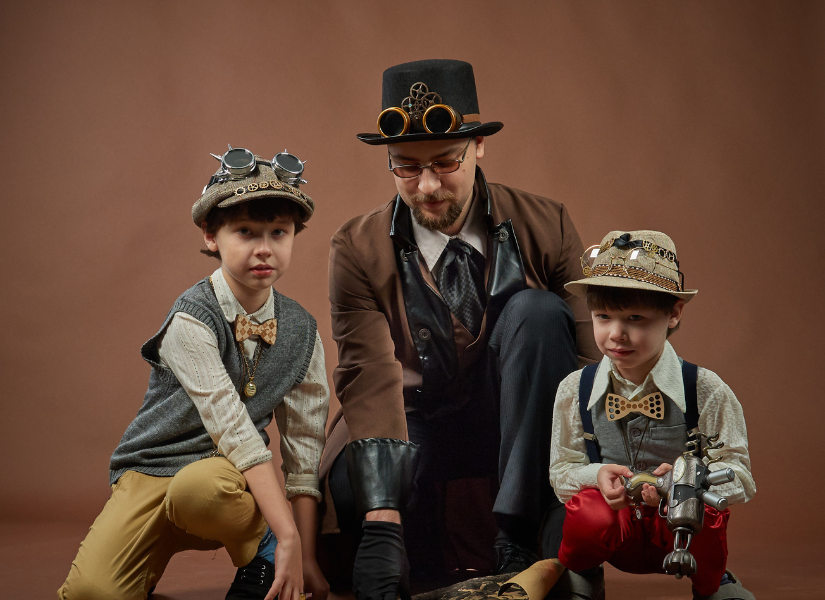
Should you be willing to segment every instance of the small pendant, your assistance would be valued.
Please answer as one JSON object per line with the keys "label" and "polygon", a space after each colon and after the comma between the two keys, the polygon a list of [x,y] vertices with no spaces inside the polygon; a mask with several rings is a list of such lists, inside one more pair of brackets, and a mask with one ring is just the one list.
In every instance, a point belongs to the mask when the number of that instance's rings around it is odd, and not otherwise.
{"label": "small pendant", "polygon": [[250,380],[244,387],[244,393],[246,397],[252,397],[257,393],[257,388],[255,384]]}
{"label": "small pendant", "polygon": [[640,508],[640,507],[637,506],[635,510],[635,515],[638,521],[642,519],[642,512]]}

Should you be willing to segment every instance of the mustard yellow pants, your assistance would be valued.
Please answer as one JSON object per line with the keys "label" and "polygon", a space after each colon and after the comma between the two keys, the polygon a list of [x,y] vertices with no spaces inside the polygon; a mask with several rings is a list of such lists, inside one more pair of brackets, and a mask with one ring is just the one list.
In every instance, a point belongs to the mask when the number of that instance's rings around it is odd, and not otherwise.
{"label": "mustard yellow pants", "polygon": [[159,580],[172,556],[183,550],[212,550],[225,546],[235,566],[242,567],[251,561],[266,530],[266,524],[252,496],[247,490],[245,477],[225,458],[217,457],[198,461],[185,467],[173,477],[155,477],[132,471],[125,472],[112,488],[112,495],[91,527],[73,562],[67,579],[58,592],[60,600],[144,600]]}

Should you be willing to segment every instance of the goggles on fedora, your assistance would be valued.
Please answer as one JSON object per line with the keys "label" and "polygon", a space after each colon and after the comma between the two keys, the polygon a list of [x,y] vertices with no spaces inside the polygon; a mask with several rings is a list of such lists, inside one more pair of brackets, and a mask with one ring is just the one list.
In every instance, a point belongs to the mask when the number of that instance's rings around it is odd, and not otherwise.
{"label": "goggles on fedora", "polygon": [[[684,275],[680,270],[676,254],[647,240],[631,240],[628,233],[600,245],[595,245],[586,249],[581,258],[582,271],[585,277],[610,276],[625,277],[648,283],[673,291],[682,292],[684,288]],[[597,265],[595,263],[597,258],[614,247],[625,253],[621,255],[611,255]],[[655,273],[657,265],[674,273],[673,279]]]}
{"label": "goggles on fedora", "polygon": [[215,158],[220,161],[221,165],[217,172],[211,177],[208,183],[204,188],[204,192],[212,185],[223,182],[243,179],[255,170],[258,164],[263,164],[272,168],[279,181],[297,187],[301,184],[305,184],[308,182],[301,178],[306,161],[302,161],[285,149],[283,153],[277,153],[271,161],[260,160],[250,151],[244,148],[233,148],[230,144],[228,151],[221,156],[210,154]]}

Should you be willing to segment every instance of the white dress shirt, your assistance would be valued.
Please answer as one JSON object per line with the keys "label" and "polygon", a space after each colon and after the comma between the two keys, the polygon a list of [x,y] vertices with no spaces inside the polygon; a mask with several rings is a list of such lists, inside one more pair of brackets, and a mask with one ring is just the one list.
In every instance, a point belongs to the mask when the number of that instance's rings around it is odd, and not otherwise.
{"label": "white dress shirt", "polygon": [[[197,408],[205,427],[220,452],[240,471],[272,459],[272,454],[266,447],[222,362],[214,332],[206,325],[187,313],[179,312],[172,319],[158,344],[161,364],[170,368]],[[329,395],[321,336],[316,332],[314,348],[307,374],[302,382],[291,389],[273,412],[280,435],[280,446],[288,498],[298,494],[309,494],[320,500],[318,469],[325,440],[325,426],[328,413]],[[246,314],[225,280],[219,267],[210,277],[222,312],[228,322],[234,322],[237,314]],[[248,316],[253,323],[259,324],[274,317],[274,295],[271,289],[268,298],[258,311]],[[254,335],[243,342],[244,354],[251,363],[260,336]]]}
{"label": "white dress shirt", "polygon": [[[469,244],[478,251],[486,258],[487,250],[487,236],[482,214],[479,207],[471,205],[468,210],[467,218],[459,233],[454,236],[449,236],[439,231],[430,230],[422,226],[412,217],[413,234],[420,253],[425,262],[428,271],[432,272],[439,260],[450,239],[456,238]],[[475,199],[471,197],[470,202],[475,203]]]}
{"label": "white dress shirt", "polygon": [[[712,471],[731,467],[737,476],[733,482],[713,487],[713,491],[728,498],[729,503],[742,503],[751,499],[757,490],[750,469],[746,426],[741,405],[732,391],[714,372],[700,367],[698,371],[697,390],[698,428],[710,436],[718,431],[725,447],[711,453],[724,459],[710,466]],[[578,400],[581,369],[566,377],[558,388],[554,409],[550,459],[550,481],[559,500],[565,503],[583,488],[597,487],[597,475],[602,463],[591,464],[587,455]],[[660,391],[666,396],[684,413],[686,409],[681,363],[670,343],[666,341],[662,355],[641,385],[637,385],[623,378],[611,360],[606,356],[600,361],[588,405],[589,411],[607,391],[612,382],[613,392],[628,399]]]}

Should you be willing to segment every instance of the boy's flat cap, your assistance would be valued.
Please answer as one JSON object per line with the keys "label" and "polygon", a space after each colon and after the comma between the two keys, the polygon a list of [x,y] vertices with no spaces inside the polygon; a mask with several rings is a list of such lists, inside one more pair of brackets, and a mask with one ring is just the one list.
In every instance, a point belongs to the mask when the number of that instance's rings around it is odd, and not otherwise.
{"label": "boy's flat cap", "polygon": [[230,180],[214,184],[205,189],[203,194],[195,203],[192,208],[192,217],[195,224],[200,227],[210,210],[214,208],[224,208],[248,201],[260,198],[283,198],[293,201],[302,208],[302,222],[308,221],[315,209],[314,201],[307,195],[296,187],[280,181],[271,166],[256,155],[256,168],[248,176],[238,180]]}

